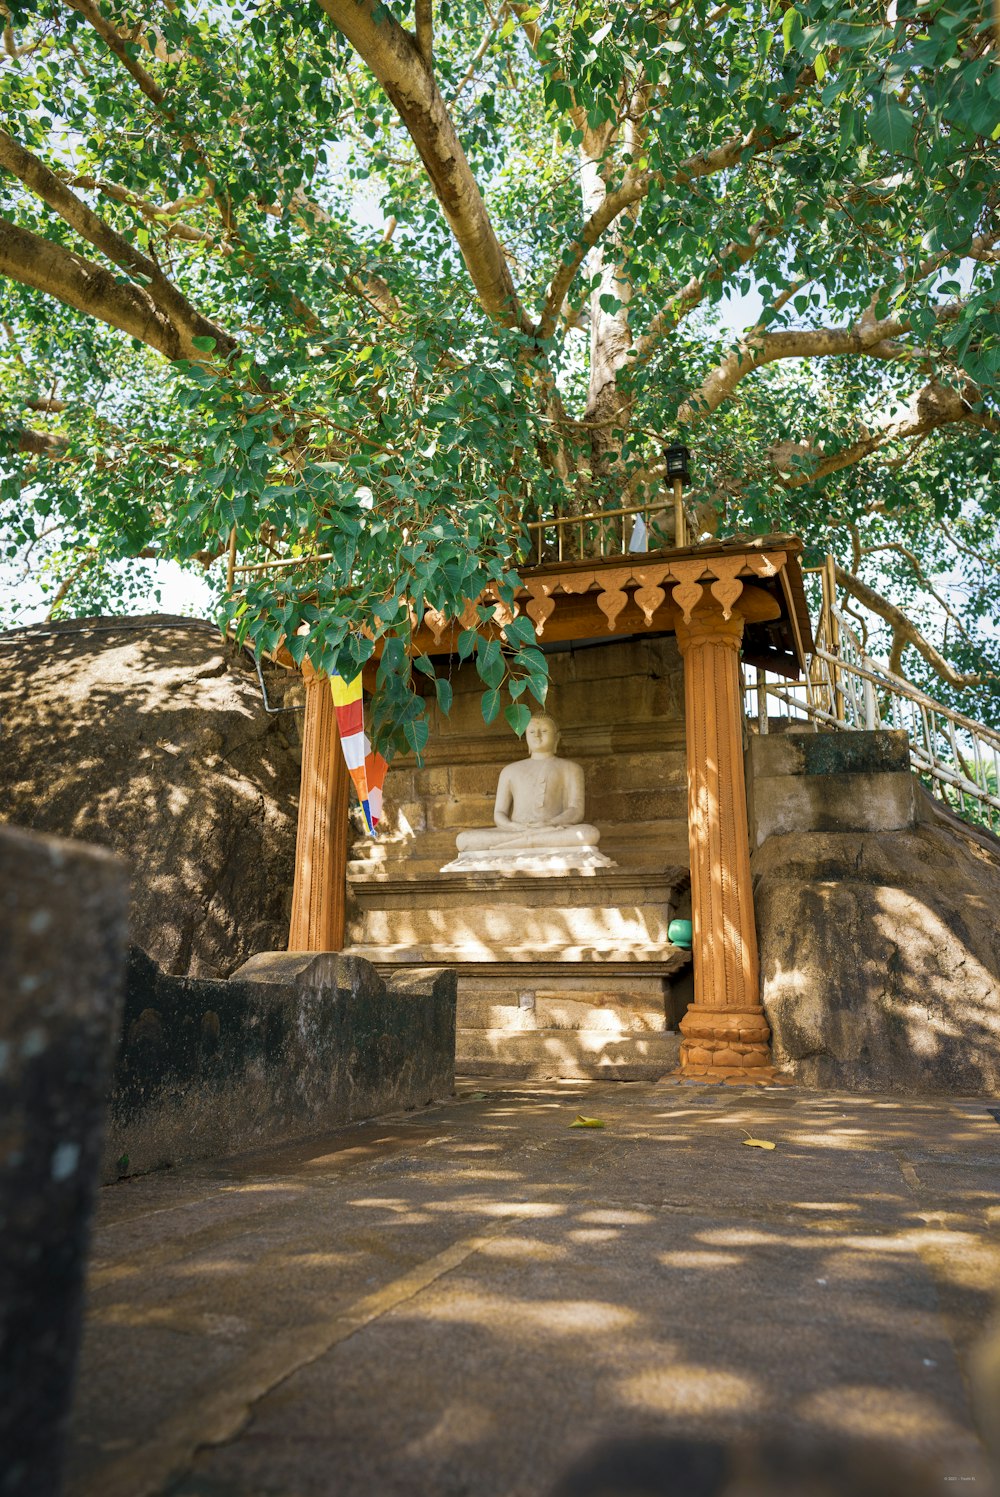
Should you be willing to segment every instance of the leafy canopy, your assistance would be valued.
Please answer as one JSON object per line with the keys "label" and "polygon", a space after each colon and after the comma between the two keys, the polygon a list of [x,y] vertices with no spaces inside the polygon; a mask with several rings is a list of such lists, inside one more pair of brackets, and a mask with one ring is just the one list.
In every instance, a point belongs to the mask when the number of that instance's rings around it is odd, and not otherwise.
{"label": "leafy canopy", "polygon": [[[1000,92],[988,8],[971,0],[856,7],[819,0],[788,4],[511,3],[185,0],[146,6],[79,0],[11,0],[0,72],[0,362],[5,444],[0,510],[8,556],[48,559],[59,608],[83,610],[106,598],[112,561],[165,556],[223,571],[231,531],[244,564],[280,558],[282,568],[245,574],[220,611],[261,652],[286,639],[295,656],[348,674],[380,652],[374,724],[384,746],[422,748],[428,729],[408,638],[427,607],[456,616],[490,584],[509,602],[525,555],[525,521],[656,499],[663,487],[662,443],[680,434],[695,453],[698,530],[795,529],[839,557],[847,590],[867,570],[865,615],[902,669],[903,654],[956,689],[978,683],[989,715],[1000,570],[990,469],[996,446],[1000,327],[996,207]],[[508,649],[479,637],[467,618],[459,651],[477,656],[486,713],[524,727],[524,693],[544,697],[545,665],[527,624],[508,632]],[[942,577],[961,580],[958,599],[934,600]]]}

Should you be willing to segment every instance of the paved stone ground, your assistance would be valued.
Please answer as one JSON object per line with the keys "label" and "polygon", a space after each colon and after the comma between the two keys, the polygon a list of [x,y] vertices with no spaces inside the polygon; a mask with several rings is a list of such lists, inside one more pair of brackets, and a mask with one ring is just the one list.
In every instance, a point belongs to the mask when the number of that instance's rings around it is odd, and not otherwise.
{"label": "paved stone ground", "polygon": [[[977,1437],[968,1384],[969,1359],[1000,1285],[1000,1126],[985,1102],[863,1098],[791,1089],[746,1090],[650,1083],[489,1083],[462,1082],[457,1099],[294,1147],[135,1179],[104,1189],[96,1235],[68,1497],[543,1497],[550,1493],[670,1492],[685,1497],[722,1489],[693,1479],[629,1485],[621,1446],[610,1458],[620,1479],[602,1484],[595,1446],[626,1440],[660,1472],[683,1469],[655,1442],[679,1437],[740,1442],[765,1430],[842,1451],[876,1438],[925,1471],[902,1482],[900,1492],[989,1490],[989,1462]],[[788,1481],[724,1487],[727,1493],[839,1491]],[[570,1128],[579,1111],[605,1120],[603,1130]],[[890,1477],[852,1487],[889,1497]],[[775,1142],[772,1152],[743,1145],[746,1133]]]}

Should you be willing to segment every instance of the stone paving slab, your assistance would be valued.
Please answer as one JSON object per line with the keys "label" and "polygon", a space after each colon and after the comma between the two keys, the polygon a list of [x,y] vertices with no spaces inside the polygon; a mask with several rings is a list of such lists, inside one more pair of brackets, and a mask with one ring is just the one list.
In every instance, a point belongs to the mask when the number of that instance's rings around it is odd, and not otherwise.
{"label": "stone paving slab", "polygon": [[[969,1402],[969,1361],[1000,1285],[1000,1127],[985,1102],[862,1098],[784,1088],[746,1090],[665,1083],[499,1082],[462,1082],[457,1099],[278,1150],[129,1180],[104,1190],[95,1237],[69,1497],[537,1497],[662,1491],[689,1497],[738,1487],[629,1484],[629,1460],[682,1469],[679,1441],[749,1441],[769,1434],[850,1453],[858,1442],[878,1441],[896,1462],[919,1462],[900,1491],[990,1490],[990,1472]],[[614,1486],[600,1485],[598,1445],[626,1441]],[[604,1129],[571,1129],[579,1111],[603,1119]],[[743,1145],[747,1134],[776,1143],[770,1152]],[[740,1494],[792,1488],[739,1486]]]}

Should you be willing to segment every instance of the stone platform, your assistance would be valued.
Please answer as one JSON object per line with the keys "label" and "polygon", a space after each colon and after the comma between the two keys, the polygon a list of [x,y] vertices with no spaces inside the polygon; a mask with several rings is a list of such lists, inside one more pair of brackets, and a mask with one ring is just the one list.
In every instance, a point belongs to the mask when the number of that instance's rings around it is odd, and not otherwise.
{"label": "stone platform", "polygon": [[670,945],[666,929],[685,899],[690,876],[678,866],[656,874],[610,870],[548,878],[517,874],[440,875],[435,879],[353,882],[348,953],[374,962],[384,975],[427,965],[454,969],[458,977],[457,1064],[460,1069],[519,1077],[615,1077],[632,1080],[660,1077],[675,1066],[680,1038],[667,1027],[667,989],[690,963],[690,953]]}

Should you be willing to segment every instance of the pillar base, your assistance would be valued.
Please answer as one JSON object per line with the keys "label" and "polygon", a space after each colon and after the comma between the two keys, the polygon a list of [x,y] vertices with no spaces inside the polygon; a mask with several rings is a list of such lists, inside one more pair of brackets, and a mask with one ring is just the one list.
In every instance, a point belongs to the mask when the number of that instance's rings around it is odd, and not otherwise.
{"label": "pillar base", "polygon": [[679,1075],[713,1081],[731,1081],[752,1084],[771,1084],[775,1079],[770,1047],[770,1031],[762,1008],[758,1006],[751,1009],[713,1008],[695,1003],[690,1005],[679,1026],[682,1036]]}

